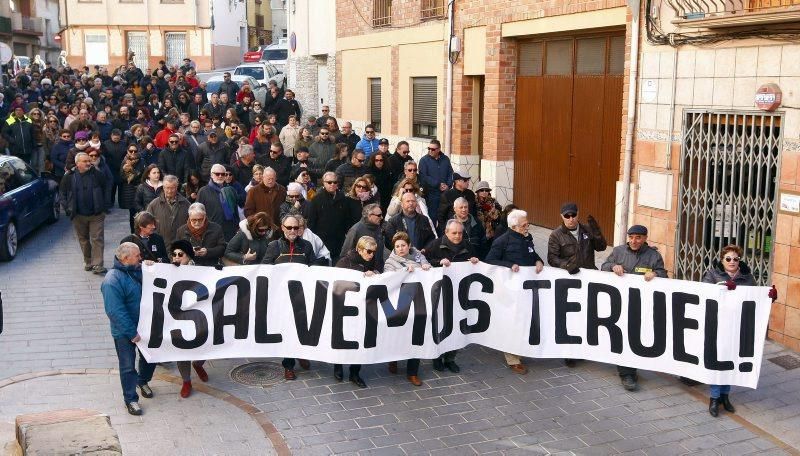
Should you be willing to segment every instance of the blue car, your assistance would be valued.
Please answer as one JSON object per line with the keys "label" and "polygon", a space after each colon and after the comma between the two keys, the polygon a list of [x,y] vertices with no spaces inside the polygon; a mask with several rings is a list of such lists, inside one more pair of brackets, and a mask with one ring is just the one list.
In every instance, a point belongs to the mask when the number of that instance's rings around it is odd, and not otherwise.
{"label": "blue car", "polygon": [[52,223],[58,220],[60,213],[58,197],[58,184],[53,180],[40,175],[21,159],[13,156],[0,156],[0,261],[10,261],[16,256],[19,240],[44,223]]}

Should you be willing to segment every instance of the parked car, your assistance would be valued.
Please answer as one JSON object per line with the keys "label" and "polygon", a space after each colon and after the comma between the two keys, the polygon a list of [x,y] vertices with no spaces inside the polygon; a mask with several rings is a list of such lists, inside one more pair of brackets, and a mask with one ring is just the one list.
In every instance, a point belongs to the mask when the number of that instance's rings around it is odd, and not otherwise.
{"label": "parked car", "polygon": [[58,185],[55,181],[37,173],[20,158],[11,156],[0,156],[0,261],[10,261],[16,256],[19,240],[44,223],[52,223],[58,220],[60,213],[58,193]]}
{"label": "parked car", "polygon": [[261,61],[265,61],[270,63],[276,67],[281,73],[286,73],[286,63],[288,56],[288,47],[286,43],[282,43],[278,44],[274,44],[267,47],[262,53]]}
{"label": "parked car", "polygon": [[252,48],[247,52],[243,56],[243,62],[257,62],[261,60],[263,53],[266,48],[271,45],[260,45]]}
{"label": "parked car", "polygon": [[261,84],[267,85],[271,80],[275,81],[278,87],[283,90],[285,88],[286,78],[285,74],[277,70],[277,68],[268,62],[254,62],[252,63],[244,63],[235,68],[233,75],[243,75],[250,76],[257,80]]}
{"label": "parked car", "polygon": [[[266,102],[267,92],[267,88],[257,81],[252,76],[242,75],[232,75],[231,80],[237,83],[241,87],[246,81],[250,86],[255,95],[255,99],[263,104]],[[206,89],[209,94],[218,92],[220,86],[223,81],[223,75],[216,75],[208,79]]]}

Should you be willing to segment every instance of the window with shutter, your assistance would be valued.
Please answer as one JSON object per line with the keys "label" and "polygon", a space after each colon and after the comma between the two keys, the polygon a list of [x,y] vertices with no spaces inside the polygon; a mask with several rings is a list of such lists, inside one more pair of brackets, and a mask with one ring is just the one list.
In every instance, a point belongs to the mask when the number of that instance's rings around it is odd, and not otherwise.
{"label": "window with shutter", "polygon": [[370,86],[370,121],[374,126],[376,131],[381,131],[381,78],[369,78]]}
{"label": "window with shutter", "polygon": [[417,78],[412,78],[412,132],[413,136],[423,138],[435,138],[437,131],[437,79],[434,77],[419,77]]}

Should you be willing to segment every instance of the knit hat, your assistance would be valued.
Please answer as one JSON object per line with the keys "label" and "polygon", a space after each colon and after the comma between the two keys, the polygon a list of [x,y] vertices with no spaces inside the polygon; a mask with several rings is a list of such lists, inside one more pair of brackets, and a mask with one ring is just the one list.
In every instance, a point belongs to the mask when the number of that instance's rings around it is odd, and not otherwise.
{"label": "knit hat", "polygon": [[170,246],[170,253],[176,250],[181,250],[187,254],[194,261],[194,250],[192,244],[188,240],[182,239],[181,240],[177,240],[173,242]]}

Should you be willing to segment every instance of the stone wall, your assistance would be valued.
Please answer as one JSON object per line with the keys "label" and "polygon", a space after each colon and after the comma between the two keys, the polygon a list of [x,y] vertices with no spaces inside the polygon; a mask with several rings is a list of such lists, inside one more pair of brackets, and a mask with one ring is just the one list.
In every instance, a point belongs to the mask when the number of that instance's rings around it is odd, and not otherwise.
{"label": "stone wall", "polygon": [[320,115],[319,109],[318,66],[323,64],[327,66],[328,72],[328,104],[331,109],[330,114],[337,118],[336,101],[336,81],[337,75],[336,58],[332,55],[317,57],[290,57],[287,61],[288,74],[287,79],[287,86],[295,90],[296,98],[300,104],[303,112],[302,125],[307,117],[312,115],[316,116]]}

